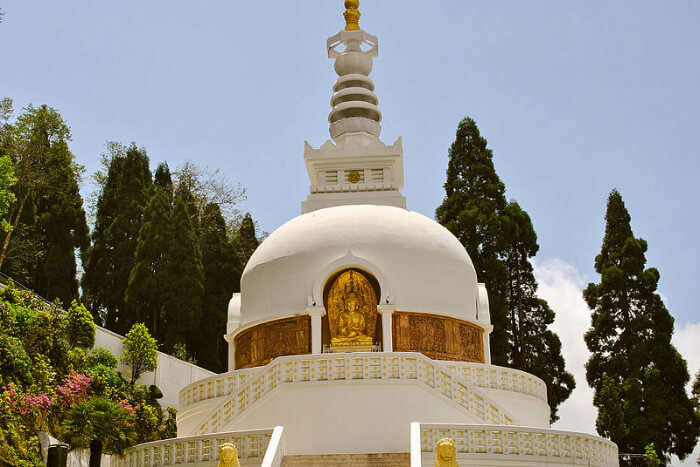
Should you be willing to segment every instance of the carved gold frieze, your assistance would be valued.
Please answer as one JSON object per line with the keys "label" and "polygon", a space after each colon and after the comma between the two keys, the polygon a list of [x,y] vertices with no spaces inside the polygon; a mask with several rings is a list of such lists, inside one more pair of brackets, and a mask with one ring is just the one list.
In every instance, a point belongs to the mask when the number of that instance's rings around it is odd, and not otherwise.
{"label": "carved gold frieze", "polygon": [[377,315],[377,298],[375,290],[367,277],[358,270],[352,269],[343,272],[336,277],[328,290],[326,302],[330,335],[330,342],[331,348],[336,347],[348,348],[353,346],[366,347],[373,344],[376,327]]}
{"label": "carved gold frieze", "polygon": [[298,316],[260,324],[244,331],[235,337],[235,365],[236,369],[265,365],[277,356],[288,355],[306,354],[311,352],[310,329],[310,316]]}
{"label": "carved gold frieze", "polygon": [[413,351],[420,352],[433,359],[463,361],[484,362],[483,335],[483,329],[475,324],[449,317],[421,313],[397,311],[393,315],[393,327],[392,331],[394,351]]}

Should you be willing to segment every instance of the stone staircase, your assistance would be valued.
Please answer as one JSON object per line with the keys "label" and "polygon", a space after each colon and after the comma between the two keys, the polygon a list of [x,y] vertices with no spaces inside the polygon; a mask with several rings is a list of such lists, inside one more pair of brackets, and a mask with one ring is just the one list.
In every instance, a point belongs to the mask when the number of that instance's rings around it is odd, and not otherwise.
{"label": "stone staircase", "polygon": [[446,368],[442,363],[417,353],[387,353],[368,353],[303,355],[278,357],[266,365],[246,375],[245,386],[225,397],[221,397],[218,405],[203,420],[196,433],[203,434],[221,431],[250,406],[281,385],[305,383],[313,381],[351,381],[358,383],[363,380],[374,383],[378,380],[416,380],[456,403],[484,423],[509,425],[514,423],[512,417],[478,387],[466,383],[456,371]]}
{"label": "stone staircase", "polygon": [[410,464],[410,457],[409,453],[376,453],[372,454],[336,454],[314,455],[303,455],[285,456],[282,465],[284,467],[358,467],[408,467]]}

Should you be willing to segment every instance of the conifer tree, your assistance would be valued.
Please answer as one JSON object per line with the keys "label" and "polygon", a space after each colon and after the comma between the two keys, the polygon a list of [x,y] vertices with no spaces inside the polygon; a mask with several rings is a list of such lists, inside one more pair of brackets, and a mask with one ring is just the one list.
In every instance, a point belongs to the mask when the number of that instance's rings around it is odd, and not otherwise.
{"label": "conifer tree", "polygon": [[125,297],[126,304],[129,309],[129,315],[134,317],[135,322],[144,322],[149,329],[152,336],[160,342],[164,341],[167,330],[165,320],[165,307],[170,287],[168,274],[169,270],[169,256],[172,231],[172,207],[169,199],[170,195],[159,185],[155,185],[153,194],[145,211],[142,225],[139,232],[135,257],[135,263],[131,271]]}
{"label": "conifer tree", "polygon": [[557,408],[570,394],[575,386],[573,376],[566,371],[559,338],[547,328],[554,322],[554,314],[545,301],[536,296],[537,286],[530,260],[538,250],[537,238],[529,216],[516,202],[506,203],[505,188],[495,171],[492,153],[474,121],[467,117],[459,123],[455,140],[450,148],[444,201],[436,210],[436,219],[454,234],[465,247],[475,267],[478,280],[484,282],[489,294],[491,318],[494,329],[491,335],[491,356],[493,363],[517,368],[534,374],[544,380],[547,386],[552,422],[557,419]]}
{"label": "conifer tree", "polygon": [[45,243],[44,254],[37,257],[38,262],[35,274],[31,281],[33,290],[50,300],[59,299],[67,307],[71,302],[79,297],[78,289],[76,249],[84,254],[89,246],[89,231],[80,191],[77,171],[73,166],[73,155],[67,151],[60,154],[53,154],[49,163],[56,172],[56,176],[64,179],[60,183],[64,190],[50,192],[38,201],[37,208],[39,230]]}
{"label": "conifer tree", "polygon": [[240,277],[242,270],[239,259],[227,237],[226,223],[217,204],[211,203],[206,207],[201,226],[200,238],[205,284],[205,291],[203,300],[201,333],[194,352],[200,365],[217,372],[224,371],[227,359],[227,346],[222,336],[226,328],[227,314],[227,306],[232,293],[240,290]]}
{"label": "conifer tree", "polygon": [[172,232],[168,252],[169,257],[166,280],[170,287],[164,306],[167,331],[164,340],[166,351],[170,350],[177,344],[185,344],[190,352],[196,347],[197,335],[195,331],[200,326],[204,291],[204,279],[201,252],[198,239],[195,233],[189,213],[182,198],[177,196],[175,201],[172,222]]}
{"label": "conifer tree", "polygon": [[161,188],[168,194],[172,197],[173,189],[173,183],[170,171],[167,162],[161,162],[158,166],[154,174],[154,185]]}
{"label": "conifer tree", "polygon": [[233,244],[242,266],[244,268],[250,258],[259,245],[260,243],[256,235],[256,229],[255,224],[250,213],[246,213],[234,234]]}
{"label": "conifer tree", "polygon": [[446,195],[443,202],[436,210],[436,219],[455,235],[465,247],[475,267],[478,280],[484,282],[489,294],[489,301],[492,322],[494,329],[491,335],[491,356],[493,363],[503,365],[508,364],[508,342],[505,334],[507,315],[505,297],[506,269],[499,256],[504,247],[500,241],[500,223],[499,215],[506,206],[505,187],[496,173],[493,163],[492,151],[487,148],[487,140],[482,137],[476,124],[471,118],[465,118],[458,126],[456,137],[449,150],[449,158],[446,181],[444,185]]}
{"label": "conifer tree", "polygon": [[7,221],[13,227],[5,233],[0,260],[4,270],[16,275],[38,293],[51,300],[58,298],[67,306],[77,297],[77,289],[75,248],[86,249],[89,242],[88,229],[78,184],[82,168],[76,161],[67,144],[71,138],[70,129],[59,113],[54,109],[45,105],[37,107],[27,106],[19,116],[14,124],[7,123],[12,112],[10,99],[3,99],[0,119],[4,122],[0,131],[0,153],[6,153],[12,158],[17,182],[13,188],[13,200]]}
{"label": "conifer tree", "polygon": [[546,383],[548,394],[548,402],[551,408],[551,423],[558,419],[557,412],[558,406],[567,399],[575,387],[574,377],[565,370],[565,362],[561,353],[561,340],[548,328],[554,322],[555,314],[544,300],[536,296],[537,284],[530,258],[534,257],[538,250],[537,237],[528,214],[514,201],[510,201],[506,206],[500,218],[502,226],[500,230],[505,240],[506,247],[501,256],[505,265],[507,278],[506,297],[508,316],[505,325],[506,336],[508,341],[507,354],[509,365],[538,376]]}
{"label": "conifer tree", "polygon": [[150,198],[152,182],[148,159],[145,150],[137,148],[133,143],[123,154],[117,153],[112,157],[104,184],[98,197],[95,225],[92,237],[93,244],[83,261],[85,272],[82,283],[85,296],[84,301],[94,315],[110,329],[124,335],[136,321],[134,316],[130,316],[125,306],[125,293],[134,263],[138,237],[142,221],[143,212]]}
{"label": "conifer tree", "polygon": [[601,252],[595,259],[595,269],[601,276],[599,283],[590,283],[584,292],[584,297],[592,313],[592,326],[584,337],[591,355],[586,367],[587,382],[594,390],[594,404],[598,407],[597,432],[617,443],[620,452],[643,453],[648,443],[653,443],[660,458],[668,460],[669,454],[676,454],[682,459],[693,450],[700,432],[700,421],[685,387],[689,380],[686,363],[671,343],[673,319],[656,291],[660,273],[654,268],[645,269],[647,244],[643,239],[634,237],[630,224],[630,216],[618,191],[613,190],[608,198],[605,231]]}

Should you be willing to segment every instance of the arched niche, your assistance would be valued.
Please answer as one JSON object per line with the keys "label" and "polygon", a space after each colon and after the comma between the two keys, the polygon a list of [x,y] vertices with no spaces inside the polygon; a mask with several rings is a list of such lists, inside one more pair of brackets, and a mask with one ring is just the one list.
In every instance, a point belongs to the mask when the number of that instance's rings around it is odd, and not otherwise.
{"label": "arched niche", "polygon": [[[379,317],[377,310],[382,294],[380,283],[374,275],[364,269],[356,267],[346,267],[333,273],[326,279],[323,289],[323,303],[326,313],[322,319],[322,342],[324,351],[331,351],[340,348],[351,352],[355,345],[358,350],[367,350],[368,345],[374,348],[382,348],[382,321]],[[353,319],[352,316],[361,317],[360,320]]]}

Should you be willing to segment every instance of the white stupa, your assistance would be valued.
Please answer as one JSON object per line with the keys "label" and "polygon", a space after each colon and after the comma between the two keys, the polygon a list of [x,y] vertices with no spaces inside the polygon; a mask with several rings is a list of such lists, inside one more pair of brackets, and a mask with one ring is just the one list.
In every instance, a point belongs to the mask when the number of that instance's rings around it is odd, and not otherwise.
{"label": "white stupa", "polygon": [[490,321],[487,289],[480,283],[466,250],[452,234],[434,220],[406,209],[403,187],[403,153],[401,139],[387,146],[380,139],[382,117],[370,75],[379,40],[359,28],[358,0],[346,1],[346,29],[328,39],[328,53],[339,76],[333,87],[329,119],[331,140],[315,150],[306,142],[304,156],[311,184],[310,195],[302,203],[301,214],[274,231],[252,255],[241,277],[241,293],[231,298],[226,336],[229,346],[229,372],[192,383],[179,393],[178,439],[148,443],[131,449],[118,465],[216,465],[219,445],[230,440],[238,446],[241,465],[435,465],[435,446],[440,438],[453,438],[459,465],[540,466],[618,466],[616,445],[596,436],[550,430],[546,387],[542,380],[522,371],[491,365],[489,345]]}

